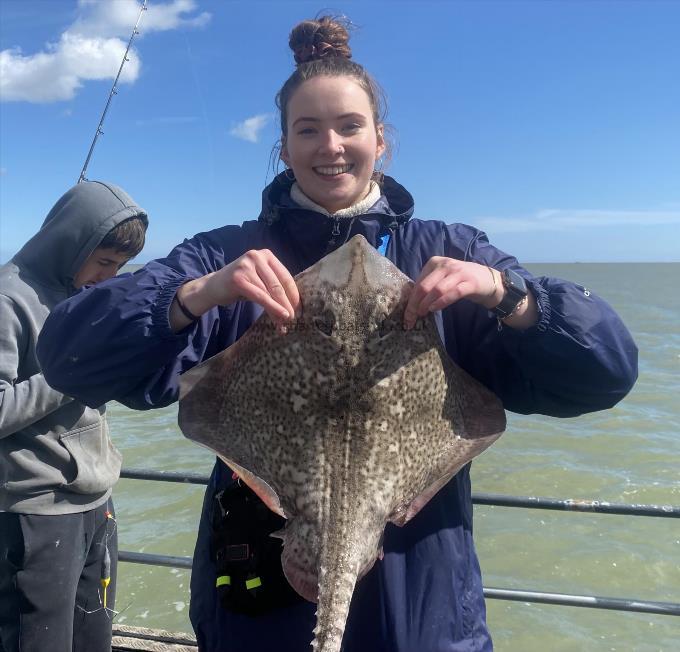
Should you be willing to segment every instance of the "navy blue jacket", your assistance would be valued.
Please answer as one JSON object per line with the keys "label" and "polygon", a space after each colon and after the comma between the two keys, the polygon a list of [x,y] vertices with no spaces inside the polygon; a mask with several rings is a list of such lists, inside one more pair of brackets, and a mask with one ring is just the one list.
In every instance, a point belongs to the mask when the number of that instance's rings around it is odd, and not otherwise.
{"label": "navy blue jacket", "polygon": [[[168,308],[179,285],[216,270],[251,249],[269,248],[295,275],[356,234],[361,233],[375,246],[391,232],[386,256],[414,280],[430,257],[439,255],[486,264],[500,270],[509,266],[524,276],[539,305],[539,323],[525,332],[502,328],[486,309],[463,299],[435,316],[446,348],[452,359],[495,392],[509,411],[567,417],[611,407],[625,396],[637,378],[637,350],[625,326],[606,303],[579,285],[553,278],[531,276],[515,259],[490,245],[485,235],[471,226],[413,219],[413,199],[404,188],[386,176],[381,199],[363,216],[337,220],[297,206],[289,197],[290,182],[279,176],[265,189],[260,219],[199,234],[175,248],[167,258],[148,263],[141,271],[97,285],[60,304],[45,323],[37,351],[49,384],[93,407],[113,399],[138,410],[162,406],[177,400],[179,374],[235,342],[261,313],[260,307],[246,301],[210,310],[199,322],[174,335],[168,324]],[[346,652],[443,652],[492,649],[487,629],[480,570],[472,539],[472,511],[469,466],[461,470],[406,527],[387,526],[384,542],[384,558],[357,584],[348,619],[343,648]],[[314,623],[315,606],[306,602],[253,620],[224,611],[216,601],[214,568],[210,560],[208,513],[213,494],[231,480],[225,466],[217,462],[206,495],[192,571],[191,617],[202,652],[268,651],[297,652],[308,649]]]}

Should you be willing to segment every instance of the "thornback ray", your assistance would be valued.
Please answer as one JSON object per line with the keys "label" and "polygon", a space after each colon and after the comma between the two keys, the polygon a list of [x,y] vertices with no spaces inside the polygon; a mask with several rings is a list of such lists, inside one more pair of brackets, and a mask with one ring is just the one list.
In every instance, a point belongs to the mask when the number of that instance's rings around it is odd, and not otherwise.
{"label": "thornback ray", "polygon": [[452,362],[441,343],[432,314],[418,321],[411,331],[402,328],[403,313],[413,282],[359,235],[295,277],[302,303],[301,314],[285,335],[278,332],[269,317],[263,314],[234,345],[182,375],[179,423],[184,435],[216,452],[272,510],[288,518],[284,529],[274,534],[283,539],[282,566],[290,584],[302,597],[318,603],[313,649],[322,652],[339,652],[355,583],[382,557],[381,541],[387,521],[403,526],[466,464],[494,442],[505,429],[505,413],[498,397]]}

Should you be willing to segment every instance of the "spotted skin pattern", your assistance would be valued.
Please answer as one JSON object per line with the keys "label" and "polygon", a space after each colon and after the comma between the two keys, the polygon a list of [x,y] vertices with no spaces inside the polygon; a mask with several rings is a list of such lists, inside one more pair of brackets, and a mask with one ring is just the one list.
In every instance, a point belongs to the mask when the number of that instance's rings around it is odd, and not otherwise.
{"label": "spotted skin pattern", "polygon": [[318,603],[313,650],[339,652],[354,585],[381,556],[381,539],[388,520],[403,526],[459,469],[495,441],[505,428],[505,412],[497,397],[453,363],[443,348],[432,316],[419,320],[412,331],[402,329],[403,312],[413,283],[359,235],[296,277],[302,303],[302,315],[286,334],[279,333],[265,314],[232,347],[182,375],[179,424],[186,436],[216,452],[272,509],[288,518],[285,529],[276,534],[284,540],[282,563],[287,579],[300,596]]}

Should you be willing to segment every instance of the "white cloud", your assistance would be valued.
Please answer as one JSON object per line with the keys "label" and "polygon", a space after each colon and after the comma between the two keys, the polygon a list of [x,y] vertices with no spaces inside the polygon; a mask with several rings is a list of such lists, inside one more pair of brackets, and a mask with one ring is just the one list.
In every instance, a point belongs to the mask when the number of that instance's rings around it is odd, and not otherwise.
{"label": "white cloud", "polygon": [[601,227],[624,226],[639,226],[680,224],[680,210],[648,210],[644,211],[581,209],[570,210],[564,209],[544,209],[531,216],[519,218],[484,217],[473,220],[474,224],[485,231],[491,233],[550,231],[572,231],[576,229],[585,229]]}
{"label": "white cloud", "polygon": [[273,117],[272,114],[259,114],[248,118],[232,127],[229,132],[231,135],[246,141],[255,143],[258,142],[259,133]]}
{"label": "white cloud", "polygon": [[[47,52],[25,56],[18,50],[5,50],[0,53],[0,95],[4,101],[24,101],[42,103],[72,99],[84,80],[98,80],[115,77],[127,45],[118,39],[101,39],[85,38],[79,35],[66,32],[62,35],[59,44],[49,46]],[[130,52],[130,60],[122,71],[120,82],[133,82],[138,76],[140,65],[138,57]]]}
{"label": "white cloud", "polygon": [[[57,43],[48,43],[42,52],[26,55],[17,47],[0,51],[0,100],[5,101],[23,101],[41,103],[70,100],[86,80],[114,79],[118,70],[141,5],[137,0],[118,0],[114,2],[101,2],[97,0],[80,0],[78,18],[60,37]],[[170,3],[153,5],[147,9],[140,22],[139,33],[174,29],[182,27],[202,27],[210,20],[210,14],[204,12],[195,16],[183,16],[194,11],[196,7],[194,0],[174,0]],[[129,54],[129,60],[124,67],[119,82],[132,83],[138,78],[141,65],[138,53],[132,48]]]}
{"label": "white cloud", "polygon": [[[136,0],[120,0],[103,2],[99,0],[79,0],[79,6],[81,13],[70,29],[84,35],[112,36],[128,38],[139,14],[141,3]],[[207,11],[194,16],[184,16],[196,11],[196,0],[174,0],[164,4],[150,3],[141,19],[139,28],[140,34],[175,29],[182,27],[204,27],[212,17]]]}

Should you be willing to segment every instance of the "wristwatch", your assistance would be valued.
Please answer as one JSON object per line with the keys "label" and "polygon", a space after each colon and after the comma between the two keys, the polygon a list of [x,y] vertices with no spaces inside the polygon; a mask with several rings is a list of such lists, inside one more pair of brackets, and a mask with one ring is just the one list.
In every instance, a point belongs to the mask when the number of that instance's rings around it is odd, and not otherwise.
{"label": "wristwatch", "polygon": [[499,319],[503,319],[511,315],[528,294],[528,292],[525,280],[521,275],[510,269],[506,269],[501,272],[502,281],[505,291],[505,295],[501,301],[492,311]]}

